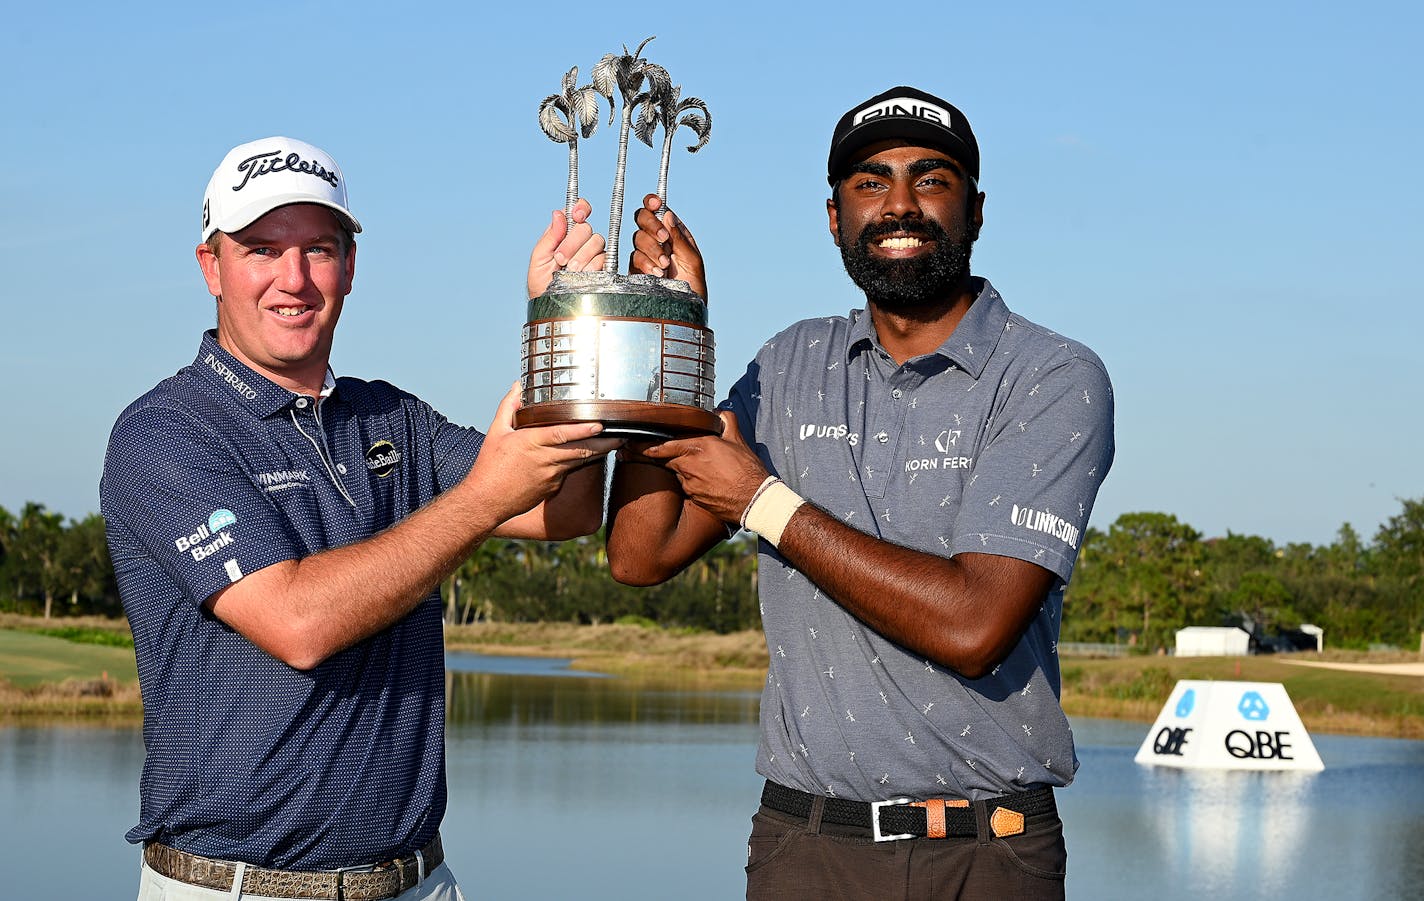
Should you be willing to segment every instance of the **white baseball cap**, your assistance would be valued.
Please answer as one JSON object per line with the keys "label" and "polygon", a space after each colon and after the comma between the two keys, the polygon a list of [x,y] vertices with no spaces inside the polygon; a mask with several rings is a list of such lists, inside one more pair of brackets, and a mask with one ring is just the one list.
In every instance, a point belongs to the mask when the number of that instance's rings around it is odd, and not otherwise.
{"label": "white baseball cap", "polygon": [[215,232],[233,233],[241,230],[275,208],[296,203],[312,203],[329,207],[352,233],[361,233],[361,225],[349,211],[346,187],[341,171],[330,155],[313,145],[287,137],[275,136],[243,144],[229,151],[212,175],[205,192],[202,216],[202,241],[206,242]]}

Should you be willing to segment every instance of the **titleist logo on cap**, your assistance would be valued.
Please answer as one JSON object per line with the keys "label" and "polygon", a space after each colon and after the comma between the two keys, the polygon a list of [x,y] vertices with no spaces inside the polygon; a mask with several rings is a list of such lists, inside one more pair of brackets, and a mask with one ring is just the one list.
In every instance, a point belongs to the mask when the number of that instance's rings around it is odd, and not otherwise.
{"label": "titleist logo on cap", "polygon": [[873,120],[888,117],[905,117],[922,119],[948,128],[952,125],[949,111],[942,107],[922,100],[906,97],[892,98],[876,103],[858,112],[854,117],[853,126],[858,126]]}
{"label": "titleist logo on cap", "polygon": [[237,165],[237,171],[243,174],[241,182],[232,187],[232,191],[240,191],[253,178],[275,172],[291,171],[309,174],[326,182],[336,188],[340,182],[336,174],[326,169],[320,162],[303,160],[297,152],[288,153],[284,158],[280,158],[282,151],[276,150],[255,155],[244,160]]}

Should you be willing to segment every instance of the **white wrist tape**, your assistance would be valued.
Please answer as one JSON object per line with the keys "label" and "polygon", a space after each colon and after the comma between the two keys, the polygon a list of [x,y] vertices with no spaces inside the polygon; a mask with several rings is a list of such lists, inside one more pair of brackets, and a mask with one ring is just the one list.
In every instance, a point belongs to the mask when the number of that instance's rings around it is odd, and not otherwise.
{"label": "white wrist tape", "polygon": [[777,547],[786,526],[794,513],[805,501],[778,478],[769,476],[757,490],[741,517],[742,527],[756,533],[773,545]]}

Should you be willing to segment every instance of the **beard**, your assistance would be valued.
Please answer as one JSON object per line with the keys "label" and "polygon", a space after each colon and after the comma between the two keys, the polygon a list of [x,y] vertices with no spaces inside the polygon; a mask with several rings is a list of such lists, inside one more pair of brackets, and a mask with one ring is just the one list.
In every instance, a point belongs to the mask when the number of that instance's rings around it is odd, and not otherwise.
{"label": "beard", "polygon": [[[844,233],[840,233],[840,249],[844,266],[851,279],[866,295],[868,301],[885,310],[906,311],[926,307],[949,298],[958,291],[968,277],[974,236],[967,234],[952,238],[939,223],[928,219],[889,221],[868,225],[854,241],[847,241]],[[887,259],[871,255],[870,244],[888,235],[909,235],[933,242],[934,248],[930,254],[910,259]]]}

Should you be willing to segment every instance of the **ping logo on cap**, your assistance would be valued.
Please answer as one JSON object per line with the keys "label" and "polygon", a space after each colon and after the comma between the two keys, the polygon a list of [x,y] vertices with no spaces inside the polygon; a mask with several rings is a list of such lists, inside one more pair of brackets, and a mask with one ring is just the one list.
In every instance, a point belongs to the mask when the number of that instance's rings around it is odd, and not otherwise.
{"label": "ping logo on cap", "polygon": [[873,120],[889,117],[898,117],[919,118],[947,128],[951,127],[952,123],[949,111],[938,105],[914,98],[900,97],[884,100],[867,107],[856,114],[851,127],[858,126]]}

